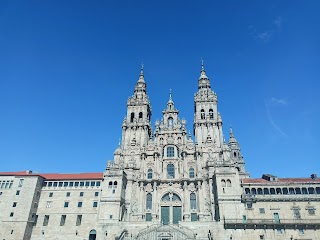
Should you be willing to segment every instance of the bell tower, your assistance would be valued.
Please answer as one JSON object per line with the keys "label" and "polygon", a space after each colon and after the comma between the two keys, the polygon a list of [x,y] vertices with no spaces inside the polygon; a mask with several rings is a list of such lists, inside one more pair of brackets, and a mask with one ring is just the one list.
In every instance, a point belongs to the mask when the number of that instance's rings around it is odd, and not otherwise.
{"label": "bell tower", "polygon": [[220,114],[217,109],[217,96],[215,92],[211,90],[210,81],[206,74],[204,67],[203,60],[202,63],[199,80],[198,81],[198,90],[195,94],[194,99],[194,126],[193,124],[195,139],[199,147],[204,145],[213,143],[217,147],[221,148],[223,143],[222,124],[222,120]]}
{"label": "bell tower", "polygon": [[123,121],[122,128],[122,147],[134,146],[141,147],[146,146],[148,142],[152,136],[151,124],[150,122],[152,109],[150,104],[149,97],[146,90],[146,84],[144,80],[144,69],[142,65],[139,77],[134,90],[134,94],[128,98],[127,103],[127,114]]}

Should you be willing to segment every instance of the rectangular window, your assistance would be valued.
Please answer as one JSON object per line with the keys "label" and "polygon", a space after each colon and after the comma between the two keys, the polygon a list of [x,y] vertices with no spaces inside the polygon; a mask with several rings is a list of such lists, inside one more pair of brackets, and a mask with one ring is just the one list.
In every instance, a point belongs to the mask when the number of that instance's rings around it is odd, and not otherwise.
{"label": "rectangular window", "polygon": [[247,209],[252,209],[252,202],[248,202],[247,205]]}
{"label": "rectangular window", "polygon": [[70,192],[67,192],[66,195],[66,197],[69,197],[70,196]]}
{"label": "rectangular window", "polygon": [[78,206],[79,208],[82,207],[82,202],[78,202]]}
{"label": "rectangular window", "polygon": [[49,182],[48,185],[48,187],[52,187],[52,182]]}
{"label": "rectangular window", "polygon": [[53,187],[57,187],[58,186],[58,182],[54,182],[53,185]]}
{"label": "rectangular window", "polygon": [[19,182],[18,187],[22,187],[24,182],[24,179],[20,179]]}
{"label": "rectangular window", "polygon": [[66,215],[61,215],[60,226],[64,226],[65,224],[66,219]]}
{"label": "rectangular window", "polygon": [[64,187],[68,187],[68,182],[64,182],[63,185]]}
{"label": "rectangular window", "polygon": [[17,190],[16,193],[16,195],[20,195],[20,190]]}
{"label": "rectangular window", "polygon": [[13,217],[14,216],[14,212],[11,212],[10,215],[10,217]]}
{"label": "rectangular window", "polygon": [[300,213],[300,209],[296,207],[297,208],[293,208],[293,212],[295,220],[296,219],[300,219],[301,217]]}
{"label": "rectangular window", "polygon": [[33,221],[33,226],[36,226],[38,218],[38,215],[34,214],[32,219]]}
{"label": "rectangular window", "polygon": [[191,221],[197,221],[198,219],[197,213],[191,213]]}
{"label": "rectangular window", "polygon": [[47,201],[46,208],[50,208],[51,206],[51,201]]}
{"label": "rectangular window", "polygon": [[49,215],[45,215],[44,217],[43,226],[48,226],[49,220]]}
{"label": "rectangular window", "polygon": [[310,215],[315,215],[315,208],[313,207],[309,207],[310,208],[307,208],[309,216]]}
{"label": "rectangular window", "polygon": [[93,206],[95,209],[98,205],[98,202],[96,201],[93,202]]}
{"label": "rectangular window", "polygon": [[167,157],[174,157],[174,147],[167,147]]}
{"label": "rectangular window", "polygon": [[17,202],[13,202],[13,207],[16,207],[17,206]]}
{"label": "rectangular window", "polygon": [[304,229],[300,228],[298,229],[299,235],[304,235]]}
{"label": "rectangular window", "polygon": [[52,197],[53,196],[53,192],[50,192],[49,195],[49,197]]}
{"label": "rectangular window", "polygon": [[113,217],[113,215],[110,215],[109,218],[112,219]]}
{"label": "rectangular window", "polygon": [[80,192],[79,196],[82,197],[84,196],[84,192]]}
{"label": "rectangular window", "polygon": [[70,182],[69,185],[69,187],[73,187],[74,183],[75,182]]}
{"label": "rectangular window", "polygon": [[63,186],[63,182],[59,182],[58,186],[61,187]]}
{"label": "rectangular window", "polygon": [[265,208],[259,208],[259,212],[262,214],[266,213],[265,212]]}
{"label": "rectangular window", "polygon": [[75,187],[78,187],[79,186],[79,182],[75,182]]}
{"label": "rectangular window", "polygon": [[9,188],[11,188],[13,184],[13,181],[10,181]]}
{"label": "rectangular window", "polygon": [[95,186],[95,182],[93,181],[91,181],[90,185],[91,187]]}
{"label": "rectangular window", "polygon": [[77,215],[76,226],[80,226],[81,224],[82,219],[82,215]]}
{"label": "rectangular window", "polygon": [[9,182],[8,180],[5,184],[5,188],[9,188]]}
{"label": "rectangular window", "polygon": [[96,184],[97,187],[101,186],[100,185],[100,181],[97,181]]}
{"label": "rectangular window", "polygon": [[152,221],[152,214],[150,213],[146,213],[146,221]]}
{"label": "rectangular window", "polygon": [[85,186],[88,187],[89,187],[90,183],[89,181],[86,181]]}
{"label": "rectangular window", "polygon": [[69,206],[69,202],[64,202],[64,208],[67,208]]}
{"label": "rectangular window", "polygon": [[83,187],[84,186],[84,182],[80,182],[80,187]]}
{"label": "rectangular window", "polygon": [[95,195],[96,197],[99,196],[99,192],[95,192]]}
{"label": "rectangular window", "polygon": [[283,234],[283,229],[276,229],[277,234]]}

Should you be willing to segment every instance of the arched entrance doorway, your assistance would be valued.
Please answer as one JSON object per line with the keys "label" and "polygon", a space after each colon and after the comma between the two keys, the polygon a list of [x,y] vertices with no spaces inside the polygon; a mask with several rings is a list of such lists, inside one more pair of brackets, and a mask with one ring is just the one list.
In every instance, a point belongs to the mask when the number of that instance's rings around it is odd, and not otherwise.
{"label": "arched entrance doorway", "polygon": [[166,225],[171,224],[178,224],[180,220],[181,222],[182,212],[182,203],[180,198],[177,194],[173,193],[167,193],[162,197],[161,202],[161,220],[162,224]]}
{"label": "arched entrance doorway", "polygon": [[96,229],[95,231],[94,229],[90,231],[89,236],[89,240],[96,240]]}

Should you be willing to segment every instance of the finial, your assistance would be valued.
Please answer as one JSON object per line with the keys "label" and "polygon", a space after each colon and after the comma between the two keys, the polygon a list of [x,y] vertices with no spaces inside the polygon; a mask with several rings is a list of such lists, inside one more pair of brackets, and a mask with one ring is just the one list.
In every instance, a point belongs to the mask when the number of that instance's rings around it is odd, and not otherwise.
{"label": "finial", "polygon": [[202,57],[201,60],[201,69],[204,70],[204,61]]}
{"label": "finial", "polygon": [[230,127],[230,138],[232,136],[233,138],[233,131],[231,125]]}
{"label": "finial", "polygon": [[169,92],[169,101],[172,101],[172,89],[170,87]]}
{"label": "finial", "polygon": [[119,137],[118,147],[119,149],[121,145],[121,141]]}
{"label": "finial", "polygon": [[141,67],[140,76],[143,76],[144,74],[144,65],[142,61]]}

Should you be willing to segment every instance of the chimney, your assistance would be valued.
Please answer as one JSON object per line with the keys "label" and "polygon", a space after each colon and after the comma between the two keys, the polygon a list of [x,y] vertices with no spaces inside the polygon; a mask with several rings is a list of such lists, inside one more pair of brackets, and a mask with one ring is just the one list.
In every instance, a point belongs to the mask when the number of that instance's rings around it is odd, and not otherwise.
{"label": "chimney", "polygon": [[315,180],[316,178],[317,180],[317,174],[313,173],[312,175],[311,173],[311,179]]}

